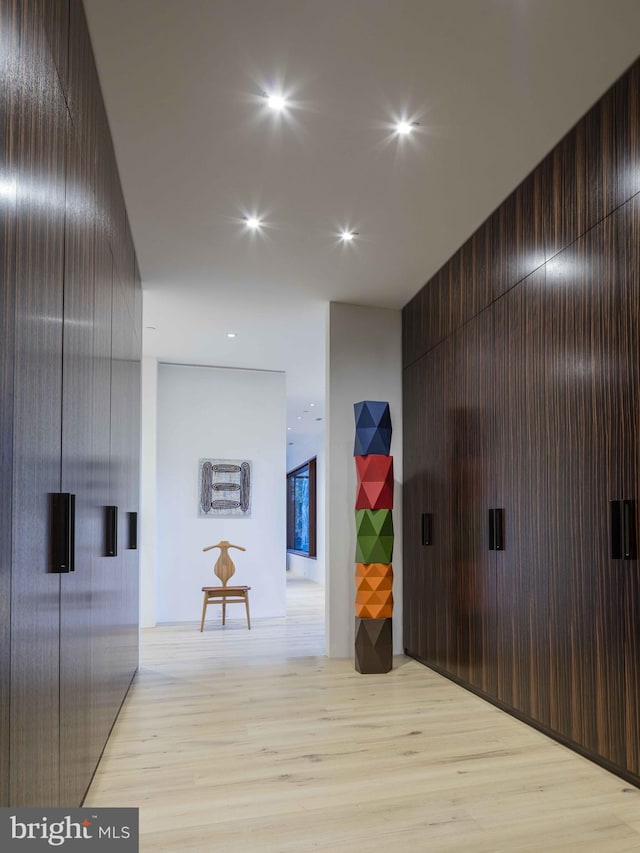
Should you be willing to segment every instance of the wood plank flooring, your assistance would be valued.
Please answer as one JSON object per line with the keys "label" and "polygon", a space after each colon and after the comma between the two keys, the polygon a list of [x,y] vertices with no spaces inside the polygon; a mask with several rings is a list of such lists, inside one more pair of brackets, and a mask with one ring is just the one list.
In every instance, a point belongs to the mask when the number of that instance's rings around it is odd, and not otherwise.
{"label": "wood plank flooring", "polygon": [[640,791],[412,660],[397,657],[392,673],[376,676],[359,676],[351,661],[324,658],[322,589],[306,580],[289,580],[289,618],[256,621],[248,632],[242,607],[229,608],[227,625],[223,630],[215,607],[210,607],[203,635],[195,612],[193,623],[144,630],[141,668],[113,732],[84,805],[91,806],[139,806],[142,851],[218,853],[305,853],[309,851],[423,853],[511,853],[518,851],[611,853],[640,850]]}

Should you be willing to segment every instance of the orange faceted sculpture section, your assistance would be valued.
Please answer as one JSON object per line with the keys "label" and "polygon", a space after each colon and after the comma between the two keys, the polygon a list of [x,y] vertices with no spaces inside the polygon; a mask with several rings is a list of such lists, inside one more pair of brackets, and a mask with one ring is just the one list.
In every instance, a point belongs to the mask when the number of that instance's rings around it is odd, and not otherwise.
{"label": "orange faceted sculpture section", "polygon": [[356,614],[357,618],[382,619],[391,617],[393,610],[393,597],[392,593],[393,579],[392,564],[380,563],[356,563]]}
{"label": "orange faceted sculpture section", "polygon": [[392,509],[394,488],[393,457],[375,454],[355,457],[358,481],[355,509]]}

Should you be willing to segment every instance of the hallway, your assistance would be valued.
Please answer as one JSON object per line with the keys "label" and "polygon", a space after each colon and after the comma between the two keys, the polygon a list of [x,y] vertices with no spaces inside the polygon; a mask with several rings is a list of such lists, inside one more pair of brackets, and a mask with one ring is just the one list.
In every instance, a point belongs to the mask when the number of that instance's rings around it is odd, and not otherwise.
{"label": "hallway", "polygon": [[249,633],[238,606],[223,632],[212,607],[204,635],[195,623],[144,630],[141,668],[100,763],[85,806],[139,806],[142,851],[195,851],[223,853],[299,853],[314,850],[366,853],[381,850],[479,853],[483,851],[631,851],[640,849],[640,791],[411,660],[399,658],[391,675],[359,676],[350,661],[323,658],[322,588],[296,578],[288,583],[289,618],[256,621]]}

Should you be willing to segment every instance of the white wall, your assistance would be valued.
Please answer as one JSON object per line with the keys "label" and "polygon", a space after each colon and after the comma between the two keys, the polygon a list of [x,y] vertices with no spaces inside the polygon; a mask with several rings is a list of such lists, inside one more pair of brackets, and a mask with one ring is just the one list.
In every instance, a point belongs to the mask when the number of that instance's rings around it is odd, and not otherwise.
{"label": "white wall", "polygon": [[143,357],[142,362],[142,372],[141,431],[142,435],[141,454],[141,518],[140,541],[140,619],[142,627],[154,627],[156,618],[156,486],[157,482],[156,471],[157,447],[156,443],[157,407],[157,361],[155,357]]}
{"label": "white wall", "polygon": [[329,306],[327,360],[326,513],[327,543],[327,649],[330,657],[352,657],[354,644],[355,554],[356,543],[354,509],[357,481],[353,455],[355,428],[353,404],[363,400],[376,400],[389,402],[393,429],[391,451],[394,458],[395,485],[393,518],[395,538],[393,555],[394,589],[393,637],[395,654],[402,653],[402,509],[401,498],[402,462],[402,398],[401,311],[373,308],[331,302]]}
{"label": "white wall", "polygon": [[[250,600],[252,617],[285,616],[286,607],[286,462],[285,375],[275,372],[159,364],[158,373],[157,484],[157,558],[156,562],[157,622],[199,620],[202,599],[201,586],[219,584],[212,570],[219,551],[203,553],[201,548],[224,539],[247,548],[247,552],[231,551],[236,568],[233,581],[251,586]],[[198,488],[198,459],[207,457],[252,460],[252,502],[251,519],[202,519],[197,516]],[[245,618],[240,604],[228,610],[228,618]],[[219,607],[209,606],[208,618],[216,618]]]}
{"label": "white wall", "polygon": [[317,515],[316,522],[317,555],[315,559],[289,553],[287,555],[287,567],[291,573],[297,576],[302,576],[316,583],[324,585],[325,581],[325,444],[324,433],[287,448],[287,472],[303,464],[310,459],[316,457],[316,470]]}

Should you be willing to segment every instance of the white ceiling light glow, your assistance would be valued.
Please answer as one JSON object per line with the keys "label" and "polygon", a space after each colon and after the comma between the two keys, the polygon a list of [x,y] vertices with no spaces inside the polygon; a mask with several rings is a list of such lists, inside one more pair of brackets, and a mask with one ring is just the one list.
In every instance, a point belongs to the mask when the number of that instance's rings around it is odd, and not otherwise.
{"label": "white ceiling light glow", "polygon": [[236,338],[236,333],[234,332],[227,332],[227,338],[232,339]]}
{"label": "white ceiling light glow", "polygon": [[410,135],[415,128],[419,126],[419,122],[402,120],[395,125],[395,131],[398,136],[406,136]]}
{"label": "white ceiling light glow", "polygon": [[262,221],[259,217],[255,216],[246,216],[244,220],[247,228],[251,230],[255,231],[259,230],[262,226]]}
{"label": "white ceiling light glow", "polygon": [[356,236],[358,236],[358,232],[353,231],[346,229],[339,234],[340,240],[344,243],[349,243],[353,241]]}
{"label": "white ceiling light glow", "polygon": [[279,113],[284,111],[288,105],[286,98],[281,94],[275,93],[265,94],[267,106],[274,111]]}

